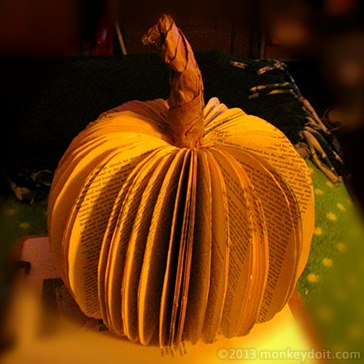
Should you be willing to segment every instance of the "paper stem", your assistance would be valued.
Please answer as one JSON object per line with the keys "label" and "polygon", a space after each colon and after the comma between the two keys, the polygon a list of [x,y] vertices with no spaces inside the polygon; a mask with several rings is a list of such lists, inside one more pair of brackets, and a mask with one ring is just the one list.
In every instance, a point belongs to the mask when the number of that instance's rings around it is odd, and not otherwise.
{"label": "paper stem", "polygon": [[191,47],[185,36],[177,27],[172,19],[168,15],[163,15],[157,24],[153,26],[143,38],[143,43],[151,45],[159,51],[170,70],[170,93],[168,101],[169,109],[167,120],[170,127],[171,136],[176,146],[192,148],[199,146],[204,132],[204,121],[203,114],[204,106],[202,77]]}

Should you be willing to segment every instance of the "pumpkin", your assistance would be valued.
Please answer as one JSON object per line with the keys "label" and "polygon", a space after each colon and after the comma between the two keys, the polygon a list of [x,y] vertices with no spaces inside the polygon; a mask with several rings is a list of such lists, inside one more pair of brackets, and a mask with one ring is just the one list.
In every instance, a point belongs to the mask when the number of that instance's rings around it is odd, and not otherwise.
{"label": "pumpkin", "polygon": [[307,261],[314,221],[312,184],[307,166],[283,133],[264,120],[247,114],[239,109],[229,109],[215,97],[204,106],[202,77],[189,43],[170,17],[164,15],[144,38],[144,43],[153,45],[161,54],[170,71],[170,95],[167,101],[160,99],[145,102],[131,101],[103,114],[74,139],[60,161],[55,174],[49,198],[48,224],[53,261],[77,303],[86,315],[103,320],[110,331],[146,345],[158,336],[160,346],[178,346],[182,340],[212,342],[220,334],[226,337],[247,335],[255,323],[268,321],[285,306]]}

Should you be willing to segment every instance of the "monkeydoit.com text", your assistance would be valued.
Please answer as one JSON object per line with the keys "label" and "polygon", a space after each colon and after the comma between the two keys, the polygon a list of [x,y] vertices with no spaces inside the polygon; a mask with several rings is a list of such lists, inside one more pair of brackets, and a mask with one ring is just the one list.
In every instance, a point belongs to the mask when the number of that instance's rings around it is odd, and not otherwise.
{"label": "monkeydoit.com text", "polygon": [[297,362],[304,363],[310,360],[319,360],[323,359],[332,360],[336,359],[339,360],[360,360],[361,356],[361,352],[357,351],[336,351],[328,350],[316,351],[315,349],[307,350],[294,350],[288,347],[283,350],[260,350],[253,348],[222,348],[217,351],[217,355],[219,359],[236,360],[264,360],[268,361],[273,360],[273,361],[280,360],[296,360]]}

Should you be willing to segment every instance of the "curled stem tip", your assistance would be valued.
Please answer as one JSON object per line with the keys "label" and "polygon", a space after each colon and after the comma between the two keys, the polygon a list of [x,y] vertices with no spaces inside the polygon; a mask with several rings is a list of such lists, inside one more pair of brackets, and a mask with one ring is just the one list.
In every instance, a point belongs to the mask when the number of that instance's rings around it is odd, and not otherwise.
{"label": "curled stem tip", "polygon": [[185,36],[177,27],[171,17],[163,15],[157,24],[153,26],[143,38],[143,44],[149,44],[159,51],[164,61],[170,70],[170,93],[168,101],[169,107],[167,120],[170,128],[172,138],[176,146],[193,148],[199,145],[203,136],[204,130],[204,121],[203,114],[204,106],[202,77],[191,47]]}

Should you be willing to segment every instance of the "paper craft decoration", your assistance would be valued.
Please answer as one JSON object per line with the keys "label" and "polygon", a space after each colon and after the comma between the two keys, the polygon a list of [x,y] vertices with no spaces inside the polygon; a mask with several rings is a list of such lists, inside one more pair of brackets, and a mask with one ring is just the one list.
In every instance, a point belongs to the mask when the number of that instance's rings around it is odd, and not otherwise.
{"label": "paper craft decoration", "polygon": [[143,39],[158,49],[171,72],[169,100],[137,101],[129,102],[101,115],[74,139],[59,163],[54,178],[49,199],[49,234],[54,263],[78,304],[86,315],[103,320],[110,331],[146,345],[159,341],[161,347],[178,347],[182,340],[213,342],[219,334],[229,338],[248,334],[254,324],[269,320],[285,306],[307,261],[314,222],[314,205],[310,173],[305,163],[282,132],[264,120],[246,114],[240,109],[229,109],[215,97],[204,106],[202,78],[189,43],[170,17],[164,15]]}

